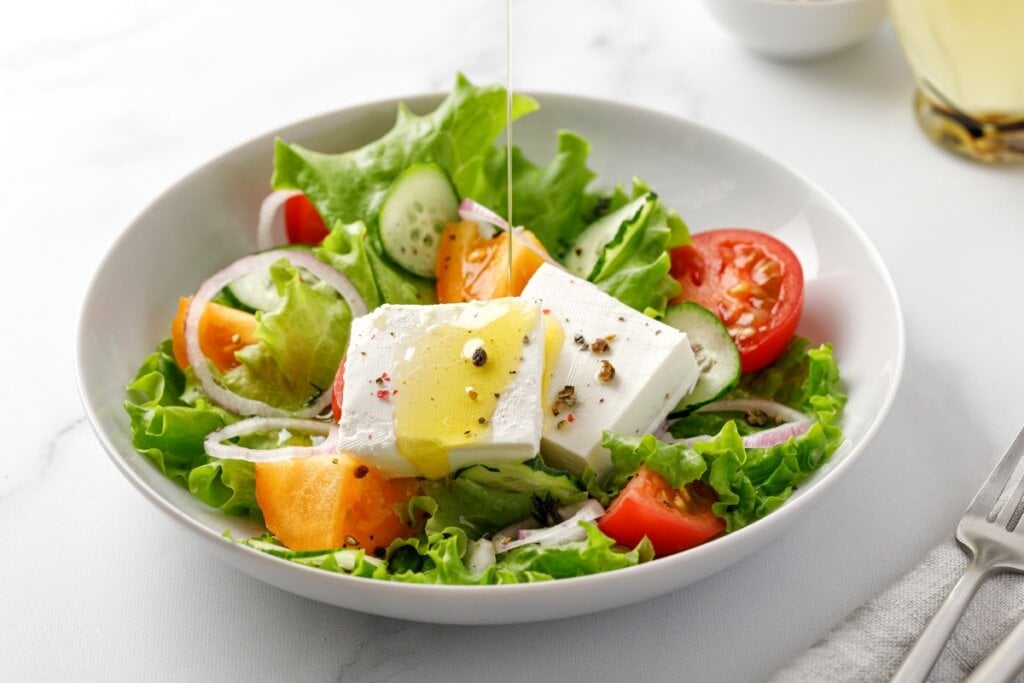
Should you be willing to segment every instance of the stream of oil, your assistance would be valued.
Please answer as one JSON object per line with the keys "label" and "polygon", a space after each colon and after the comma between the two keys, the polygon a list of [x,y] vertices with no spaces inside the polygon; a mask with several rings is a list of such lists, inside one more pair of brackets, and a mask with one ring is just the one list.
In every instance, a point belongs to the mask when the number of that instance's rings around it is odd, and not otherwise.
{"label": "stream of oil", "polygon": [[512,10],[513,0],[506,0],[506,81],[506,111],[507,115],[506,138],[506,151],[507,193],[508,255],[508,289],[510,297],[514,294],[513,287],[513,190],[513,180],[512,129],[513,107],[512,56],[512,41],[513,35]]}

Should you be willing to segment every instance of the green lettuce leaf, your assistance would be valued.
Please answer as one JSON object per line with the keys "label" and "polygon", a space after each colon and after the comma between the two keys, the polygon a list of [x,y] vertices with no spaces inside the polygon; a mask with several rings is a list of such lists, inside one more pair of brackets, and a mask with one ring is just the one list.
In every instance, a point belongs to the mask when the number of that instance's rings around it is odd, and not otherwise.
{"label": "green lettuce leaf", "polygon": [[[478,197],[484,192],[489,182],[484,173],[484,165],[494,141],[507,125],[506,90],[499,85],[475,86],[460,74],[451,93],[433,112],[421,116],[415,114],[403,104],[399,105],[395,126],[381,138],[358,149],[340,154],[322,154],[280,140],[276,142],[272,185],[275,190],[292,189],[303,191],[316,206],[328,225],[364,221],[373,231],[381,203],[390,186],[403,170],[415,163],[432,161],[442,166],[448,173],[462,197]],[[513,98],[512,119],[518,118],[538,108],[538,104],[532,98],[517,94]]]}
{"label": "green lettuce leaf", "polygon": [[609,211],[619,208],[629,201],[650,193],[650,198],[642,210],[620,230],[613,240],[606,245],[599,261],[600,268],[590,279],[601,289],[633,308],[653,316],[663,316],[669,300],[679,293],[679,283],[670,274],[670,249],[689,243],[689,234],[686,225],[674,210],[666,209],[643,181],[634,178],[632,195],[628,196],[619,187],[609,200]]}
{"label": "green lettuce leaf", "polygon": [[382,563],[352,550],[301,552],[290,551],[268,536],[241,541],[245,544],[276,556],[323,569],[376,579],[410,583],[461,585],[484,585],[528,583],[587,575],[635,565],[653,559],[653,551],[646,539],[634,549],[624,552],[615,548],[614,541],[603,534],[594,525],[584,522],[585,540],[552,547],[524,546],[499,556],[497,562],[479,574],[471,573],[465,564],[469,538],[464,530],[452,527],[422,537],[396,540],[389,549],[387,563]]}
{"label": "green lettuce leaf", "polygon": [[[526,158],[518,147],[513,147],[512,170],[514,187],[512,224],[527,228],[538,238],[552,256],[559,258],[566,252],[587,224],[586,216],[593,205],[592,196],[585,189],[595,175],[586,165],[591,145],[582,137],[569,131],[559,131],[555,155],[545,167],[538,166]],[[493,147],[487,158],[485,176],[487,180],[477,195],[467,195],[496,211],[500,216],[506,216],[508,211],[507,166],[507,150],[503,147]]]}
{"label": "green lettuce leaf", "polygon": [[749,424],[745,419],[745,413],[736,411],[705,412],[695,412],[678,419],[670,424],[668,431],[675,439],[685,439],[700,436],[718,434],[727,422],[734,421],[741,436],[746,436],[762,429]]}
{"label": "green lettuce leaf", "polygon": [[[268,533],[262,536],[236,541],[240,544],[259,550],[268,554],[300,564],[338,573],[348,573],[369,578],[387,578],[386,566],[383,561],[365,554],[364,550],[347,548],[326,550],[302,551],[291,550],[284,546],[272,535]],[[232,541],[231,533],[226,532],[225,537]],[[379,572],[381,577],[374,576]]]}
{"label": "green lettuce leaf", "polygon": [[292,411],[300,409],[318,398],[322,392],[330,390],[335,374],[347,347],[351,313],[346,303],[324,282],[310,284],[304,281],[299,271],[283,258],[271,266],[270,275],[283,301],[277,309],[258,315],[259,323],[255,332],[258,343],[245,347],[235,354],[241,365],[223,374],[223,383],[238,394]]}
{"label": "green lettuce leaf", "polygon": [[543,575],[556,579],[587,575],[634,565],[653,559],[653,548],[645,538],[637,547],[627,552],[620,552],[613,549],[615,542],[603,534],[592,523],[580,522],[587,534],[587,540],[546,548],[535,545],[527,545],[511,550],[495,567],[493,571],[497,577],[504,571],[516,575],[528,573]]}
{"label": "green lettuce leaf", "polygon": [[347,224],[337,221],[320,245],[313,250],[314,255],[320,260],[333,267],[348,278],[366,303],[368,310],[373,310],[384,302],[375,278],[370,255],[373,251],[367,241],[367,232],[365,224],[360,220]]}
{"label": "green lettuce leaf", "polygon": [[351,280],[371,311],[383,303],[402,304],[436,304],[436,290],[432,281],[409,274],[392,265],[371,246],[367,228],[361,220],[353,223],[345,224],[338,222],[314,253],[321,260],[337,269]]}
{"label": "green lettuce leaf", "polygon": [[262,516],[255,494],[255,476],[253,463],[241,460],[210,459],[207,463],[195,467],[188,474],[187,485],[192,495],[207,504],[231,515],[248,516],[262,520]]}
{"label": "green lettuce leaf", "polygon": [[209,433],[235,421],[237,417],[210,403],[200,390],[192,372],[183,372],[174,361],[170,340],[166,340],[142,364],[136,376],[127,386],[126,410],[129,415],[133,446],[142,454],[151,460],[161,472],[187,486],[198,499],[229,514],[262,518],[256,501],[251,463],[213,459],[206,455],[203,443]]}
{"label": "green lettuce leaf", "polygon": [[728,533],[742,527],[772,512],[788,499],[796,486],[802,483],[827,460],[841,442],[841,433],[829,417],[827,422],[817,422],[803,435],[767,449],[744,449],[734,422],[727,423],[720,434],[712,440],[694,443],[694,448],[708,463],[708,482],[716,491],[719,501],[713,505],[714,512],[726,521]]}
{"label": "green lettuce leaf", "polygon": [[390,580],[413,583],[434,583],[464,585],[477,583],[465,565],[463,560],[468,546],[468,537],[464,530],[455,527],[428,534],[425,538],[419,538],[395,541],[388,551],[390,575]]}
{"label": "green lettuce leaf", "polygon": [[815,349],[807,338],[795,337],[779,359],[769,366],[759,371],[743,376],[737,387],[730,392],[728,398],[758,397],[779,402],[801,411],[810,413],[815,411],[815,397],[830,397],[838,403],[840,408],[845,404],[845,397],[842,393],[839,371],[834,359],[831,345],[825,343]]}
{"label": "green lettuce leaf", "polygon": [[623,436],[605,430],[602,436],[602,446],[609,450],[613,468],[609,488],[613,491],[618,491],[643,465],[663,476],[673,488],[680,488],[690,482],[700,478],[706,469],[706,463],[693,449],[681,444],[668,444],[660,441],[650,434],[639,437]]}
{"label": "green lettuce leaf", "polygon": [[208,461],[203,444],[207,434],[234,420],[229,413],[200,398],[188,401],[182,399],[190,381],[173,360],[170,340],[165,340],[156,351],[145,359],[133,380],[128,383],[125,408],[129,416],[132,435],[132,444],[138,452],[149,458],[165,476],[186,482],[190,470]]}
{"label": "green lettuce leaf", "polygon": [[579,480],[564,472],[547,468],[538,457],[523,464],[476,465],[461,470],[449,479],[424,482],[424,497],[431,499],[435,505],[427,524],[428,533],[454,527],[467,531],[475,538],[501,529],[515,522],[528,518],[546,505],[563,506],[584,500],[587,495]]}

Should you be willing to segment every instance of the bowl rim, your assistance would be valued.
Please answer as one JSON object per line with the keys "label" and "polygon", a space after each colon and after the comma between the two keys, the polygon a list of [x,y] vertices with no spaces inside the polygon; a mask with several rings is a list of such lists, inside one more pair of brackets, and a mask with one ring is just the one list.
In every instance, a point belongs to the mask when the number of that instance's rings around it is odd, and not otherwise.
{"label": "bowl rim", "polygon": [[[640,580],[681,563],[694,563],[711,554],[722,554],[750,542],[756,550],[756,538],[768,534],[772,525],[782,528],[806,507],[821,499],[854,463],[870,443],[885,420],[899,390],[905,363],[906,342],[904,316],[894,282],[881,256],[858,222],[828,193],[801,172],[741,140],[702,123],[658,109],[591,96],[530,89],[521,92],[542,102],[560,100],[561,105],[612,109],[625,116],[654,117],[667,124],[688,127],[717,142],[730,145],[796,178],[828,204],[827,208],[841,218],[861,244],[880,279],[893,308],[896,346],[884,397],[866,425],[862,436],[837,462],[798,497],[787,502],[768,515],[740,529],[679,554],[608,572],[537,583],[478,586],[373,582],[390,586],[388,591],[413,597],[436,593],[476,595],[498,592],[509,597],[519,592],[545,593],[567,585],[602,584],[632,579]],[[304,574],[314,581],[358,588],[366,586],[366,579],[304,566],[234,542],[179,509],[146,482],[100,427],[99,412],[85,386],[84,368],[86,360],[87,314],[102,275],[130,234],[139,229],[150,212],[194,176],[220,164],[247,147],[299,127],[312,127],[356,110],[370,110],[404,102],[414,109],[438,103],[447,92],[434,92],[376,99],[333,109],[280,125],[245,139],[188,172],[149,201],[110,244],[82,294],[76,326],[75,353],[75,377],[80,398],[94,434],[115,467],[156,507],[207,542],[221,544],[222,558],[238,568],[247,563],[258,563],[270,574],[285,567],[297,576]],[[449,623],[478,623],[467,621],[454,621]],[[860,0],[825,0],[843,2]],[[850,443],[847,438],[840,449]],[[770,0],[782,3],[792,0]]]}
{"label": "bowl rim", "polygon": [[[805,8],[860,4],[867,5],[871,4],[884,5],[886,0],[738,0],[741,2],[758,5],[771,5],[801,7]],[[721,0],[705,0],[710,4]]]}

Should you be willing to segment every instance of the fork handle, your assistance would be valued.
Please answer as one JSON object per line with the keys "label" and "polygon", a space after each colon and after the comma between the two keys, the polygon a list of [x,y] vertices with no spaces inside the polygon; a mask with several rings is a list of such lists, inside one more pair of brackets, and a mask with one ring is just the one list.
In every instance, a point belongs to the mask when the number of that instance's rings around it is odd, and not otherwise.
{"label": "fork handle", "polygon": [[892,679],[892,683],[919,683],[926,679],[969,603],[979,587],[990,574],[989,569],[980,567],[976,560],[972,561],[945,600],[925,628]]}
{"label": "fork handle", "polygon": [[1024,669],[1024,621],[1021,621],[1007,636],[972,673],[966,683],[1004,683],[1011,680]]}

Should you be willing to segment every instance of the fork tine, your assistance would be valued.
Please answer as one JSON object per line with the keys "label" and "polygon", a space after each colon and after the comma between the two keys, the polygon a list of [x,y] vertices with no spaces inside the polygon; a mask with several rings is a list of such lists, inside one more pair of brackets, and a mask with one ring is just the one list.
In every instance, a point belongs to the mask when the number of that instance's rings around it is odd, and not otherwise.
{"label": "fork tine", "polygon": [[[996,514],[994,521],[1001,526],[1005,525],[1006,529],[1010,531],[1014,530],[1021,516],[1018,509],[1021,507],[1021,499],[1024,498],[1024,476],[1017,480],[1013,489],[1006,498],[1000,497],[1003,502],[1001,507]],[[1009,481],[1004,489],[1009,486]]]}
{"label": "fork tine", "polygon": [[1008,485],[1008,481],[1018,462],[1024,454],[1024,429],[1022,429],[974,498],[968,508],[967,513],[979,515],[987,519],[994,506],[999,500],[1001,495]]}

